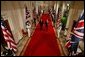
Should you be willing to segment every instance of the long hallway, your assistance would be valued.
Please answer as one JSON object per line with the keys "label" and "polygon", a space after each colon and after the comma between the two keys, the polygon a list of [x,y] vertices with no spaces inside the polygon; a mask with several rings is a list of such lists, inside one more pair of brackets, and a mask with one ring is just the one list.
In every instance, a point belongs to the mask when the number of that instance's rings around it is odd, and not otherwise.
{"label": "long hallway", "polygon": [[84,2],[82,1],[1,1],[1,56],[75,56],[84,55]]}
{"label": "long hallway", "polygon": [[[45,18],[44,17],[46,17],[46,19],[50,19],[49,21],[48,21],[49,23],[48,23],[48,30],[47,27],[45,26],[45,24],[43,25],[43,29],[42,30],[40,30],[40,24],[38,24],[36,28],[33,35],[32,36],[30,41],[25,51],[24,51],[24,54],[23,54],[24,56],[60,56],[61,54],[60,54],[60,51],[57,40],[56,40],[55,32],[54,32],[53,26],[52,26],[52,22],[50,16],[47,14],[48,16],[47,16],[44,14],[42,19],[45,20]],[[42,16],[41,16],[42,17]],[[44,18],[44,19],[43,18]]]}

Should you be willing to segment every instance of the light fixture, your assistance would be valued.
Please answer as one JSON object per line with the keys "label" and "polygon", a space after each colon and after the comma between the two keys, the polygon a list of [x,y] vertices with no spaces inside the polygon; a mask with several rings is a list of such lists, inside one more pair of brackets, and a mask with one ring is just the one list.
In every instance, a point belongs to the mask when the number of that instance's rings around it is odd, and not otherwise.
{"label": "light fixture", "polygon": [[68,6],[69,6],[68,2],[67,5]]}

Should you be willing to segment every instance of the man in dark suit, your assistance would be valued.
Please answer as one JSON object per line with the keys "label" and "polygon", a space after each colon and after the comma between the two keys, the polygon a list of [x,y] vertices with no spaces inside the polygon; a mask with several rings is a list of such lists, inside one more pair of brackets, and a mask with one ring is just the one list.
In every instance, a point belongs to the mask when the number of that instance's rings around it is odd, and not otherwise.
{"label": "man in dark suit", "polygon": [[43,22],[41,18],[39,22],[40,26],[41,31],[43,27]]}

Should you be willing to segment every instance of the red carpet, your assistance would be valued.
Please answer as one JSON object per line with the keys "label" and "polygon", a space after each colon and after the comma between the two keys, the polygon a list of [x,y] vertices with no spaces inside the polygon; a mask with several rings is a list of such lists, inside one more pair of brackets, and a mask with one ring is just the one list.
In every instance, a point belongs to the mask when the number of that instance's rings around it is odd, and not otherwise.
{"label": "red carpet", "polygon": [[50,18],[48,14],[44,14],[40,17],[43,19],[44,22],[46,19],[49,19],[49,23],[48,28],[47,30],[45,26],[44,25],[43,30],[40,30],[40,28],[39,23],[37,26],[32,37],[31,38],[31,39],[23,55],[24,56],[60,56],[61,54],[60,55],[60,50],[58,44],[56,40],[55,32],[54,32]]}

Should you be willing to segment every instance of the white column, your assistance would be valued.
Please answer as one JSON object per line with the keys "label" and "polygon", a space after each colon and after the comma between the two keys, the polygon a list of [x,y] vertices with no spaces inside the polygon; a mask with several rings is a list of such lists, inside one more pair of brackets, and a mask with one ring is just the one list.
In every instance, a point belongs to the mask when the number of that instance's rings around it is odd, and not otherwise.
{"label": "white column", "polygon": [[59,4],[60,2],[58,0],[56,8],[56,15],[58,12]]}
{"label": "white column", "polygon": [[56,10],[56,2],[54,5],[54,10]]}
{"label": "white column", "polygon": [[63,0],[62,10],[62,14],[61,16],[62,18],[66,7],[65,5],[65,2]]}
{"label": "white column", "polygon": [[71,8],[68,14],[67,22],[66,27],[67,29],[69,26],[70,21],[72,14],[73,10]]}
{"label": "white column", "polygon": [[38,3],[36,1],[36,14],[38,14]]}

